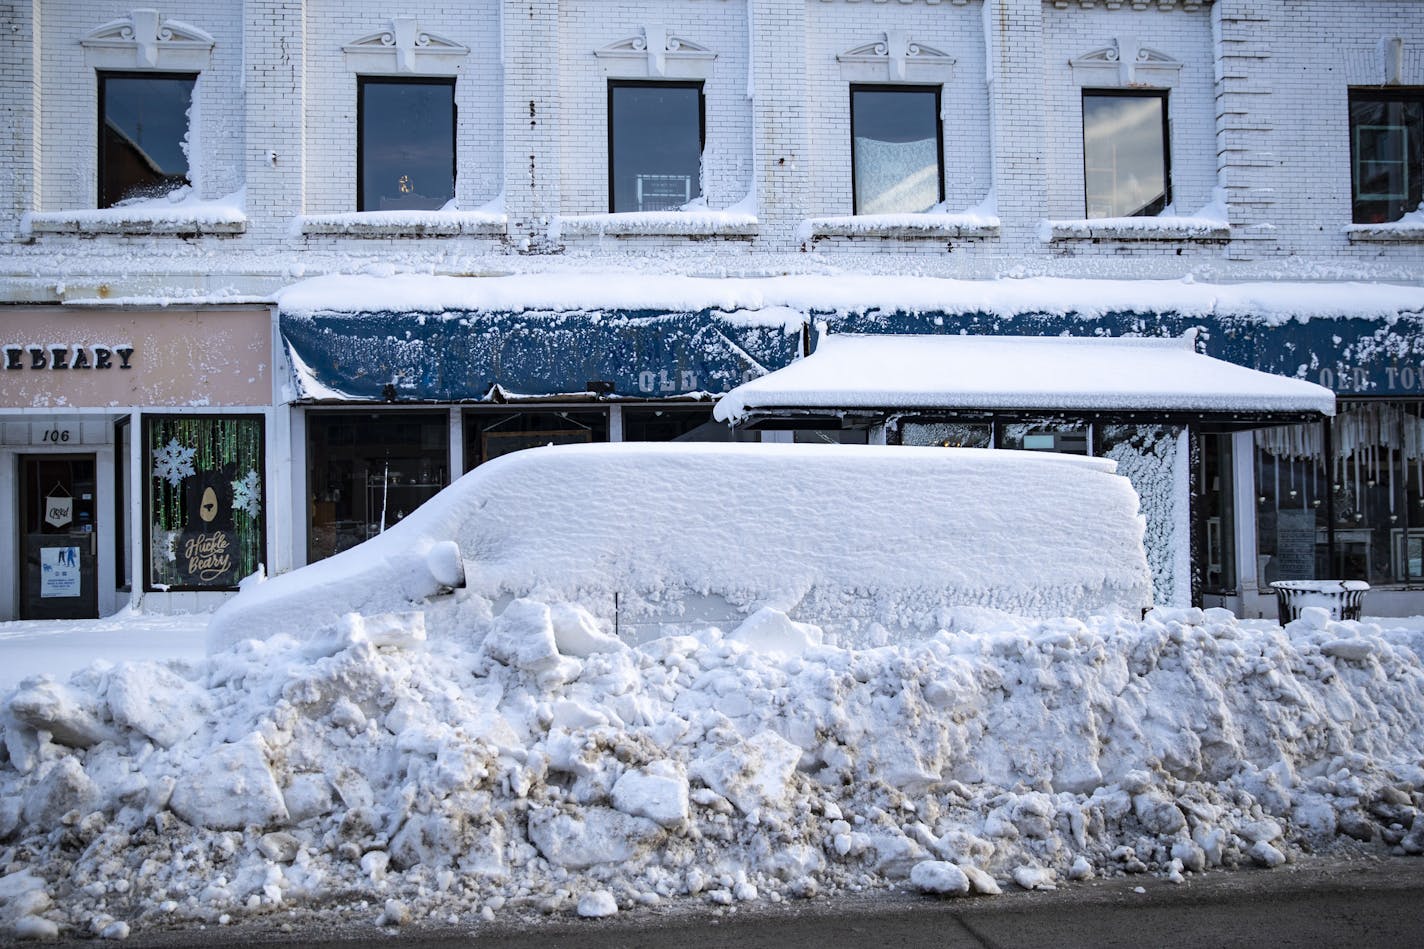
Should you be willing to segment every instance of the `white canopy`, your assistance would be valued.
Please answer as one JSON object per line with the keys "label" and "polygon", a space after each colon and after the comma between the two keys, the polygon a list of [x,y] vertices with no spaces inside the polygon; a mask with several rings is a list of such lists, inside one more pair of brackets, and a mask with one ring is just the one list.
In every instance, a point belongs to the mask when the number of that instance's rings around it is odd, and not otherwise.
{"label": "white canopy", "polygon": [[1232,413],[1335,413],[1335,397],[1332,391],[1316,384],[1243,367],[1195,352],[1191,338],[1018,337],[979,335],[823,335],[814,354],[734,389],[719,401],[715,417],[737,424],[754,415],[770,415],[779,410],[810,411],[940,409]]}

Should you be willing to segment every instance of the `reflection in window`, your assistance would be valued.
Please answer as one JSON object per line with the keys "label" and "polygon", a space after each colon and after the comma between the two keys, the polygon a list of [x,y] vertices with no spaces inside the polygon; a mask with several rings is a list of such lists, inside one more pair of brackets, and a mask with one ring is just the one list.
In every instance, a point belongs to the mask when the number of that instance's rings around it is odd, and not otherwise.
{"label": "reflection in window", "polygon": [[110,207],[122,201],[158,197],[189,183],[188,143],[189,115],[196,76],[192,75],[99,74],[99,167],[98,207]]}
{"label": "reflection in window", "polygon": [[677,210],[701,194],[701,157],[704,138],[704,105],[702,83],[663,83],[610,81],[608,103],[610,208],[614,212],[640,212]]}
{"label": "reflection in window", "polygon": [[904,445],[919,446],[992,448],[992,427],[990,423],[944,422],[919,422],[903,422],[900,427],[900,443]]}
{"label": "reflection in window", "polygon": [[448,484],[449,413],[440,412],[313,412],[308,414],[308,494],[310,506],[309,562],[325,558],[379,534],[412,512]]}
{"label": "reflection in window", "polygon": [[1235,590],[1237,582],[1235,562],[1235,523],[1232,436],[1224,434],[1203,434],[1200,438],[1201,449],[1195,474],[1194,503],[1199,503],[1202,529],[1202,586],[1206,592],[1229,592]]}
{"label": "reflection in window", "polygon": [[1071,454],[1088,455],[1088,428],[1085,422],[1047,420],[1042,422],[1028,423],[1013,422],[1001,424],[1001,448],[1037,451],[1048,451]]}
{"label": "reflection in window", "polygon": [[1350,95],[1350,121],[1353,189],[1353,219],[1355,223],[1383,223],[1395,221],[1419,207],[1424,195],[1424,90],[1391,90],[1386,92],[1353,90]]}
{"label": "reflection in window", "polygon": [[362,78],[358,85],[358,211],[411,210],[438,210],[453,199],[455,176],[455,123],[454,80],[406,79],[397,80]]}
{"label": "reflection in window", "polygon": [[880,86],[851,86],[851,117],[854,214],[921,213],[943,200],[943,182],[941,152],[940,91],[938,87]]}
{"label": "reflection in window", "polygon": [[623,441],[755,442],[759,439],[757,433],[731,429],[727,424],[713,419],[710,405],[695,406],[625,407],[623,411]]}
{"label": "reflection in window", "polygon": [[608,441],[608,413],[604,410],[581,411],[565,410],[543,411],[472,411],[466,413],[464,422],[466,470],[514,451],[548,445],[562,445]]}
{"label": "reflection in window", "polygon": [[[1257,535],[1261,583],[1277,580],[1322,578],[1363,579],[1375,585],[1421,581],[1416,556],[1424,526],[1424,424],[1419,403],[1342,402],[1332,425],[1333,458],[1324,458],[1321,426],[1310,425],[1262,430],[1256,433]],[[1333,556],[1328,548],[1332,509],[1335,546]]]}
{"label": "reflection in window", "polygon": [[1167,100],[1165,92],[1137,93],[1085,91],[1083,97],[1084,172],[1087,218],[1147,216],[1159,214],[1170,202],[1168,165]]}

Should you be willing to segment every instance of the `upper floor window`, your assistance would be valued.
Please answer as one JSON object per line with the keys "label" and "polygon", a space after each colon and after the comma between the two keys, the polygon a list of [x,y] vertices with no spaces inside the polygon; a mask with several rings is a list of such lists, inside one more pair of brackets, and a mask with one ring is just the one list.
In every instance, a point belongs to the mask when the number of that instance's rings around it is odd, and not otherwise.
{"label": "upper floor window", "polygon": [[922,213],[943,200],[941,96],[940,86],[878,85],[851,85],[851,112],[853,211],[857,214]]}
{"label": "upper floor window", "polygon": [[1350,94],[1350,137],[1352,164],[1353,222],[1361,224],[1392,222],[1419,208],[1424,196],[1424,89],[1389,89],[1385,90],[1352,90]]}
{"label": "upper floor window", "polygon": [[1171,202],[1167,92],[1115,90],[1084,90],[1082,98],[1086,218],[1157,216]]}
{"label": "upper floor window", "polygon": [[124,200],[160,196],[189,183],[188,141],[190,112],[196,76],[192,74],[122,73],[99,73],[98,207],[110,207]]}
{"label": "upper floor window", "polygon": [[615,213],[676,210],[702,194],[701,181],[702,150],[705,138],[705,108],[702,82],[655,82],[610,80],[608,109],[610,210]]}
{"label": "upper floor window", "polygon": [[358,86],[357,211],[440,209],[454,198],[456,109],[454,100],[455,79],[408,78],[398,79],[359,77]]}

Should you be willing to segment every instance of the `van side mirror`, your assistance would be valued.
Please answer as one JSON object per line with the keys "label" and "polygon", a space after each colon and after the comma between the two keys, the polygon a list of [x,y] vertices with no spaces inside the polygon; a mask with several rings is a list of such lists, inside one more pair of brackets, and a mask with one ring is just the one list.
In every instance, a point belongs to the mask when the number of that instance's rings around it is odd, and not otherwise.
{"label": "van side mirror", "polygon": [[433,544],[426,554],[426,566],[435,582],[442,587],[453,589],[463,588],[465,584],[464,566],[458,544],[453,541],[446,540]]}

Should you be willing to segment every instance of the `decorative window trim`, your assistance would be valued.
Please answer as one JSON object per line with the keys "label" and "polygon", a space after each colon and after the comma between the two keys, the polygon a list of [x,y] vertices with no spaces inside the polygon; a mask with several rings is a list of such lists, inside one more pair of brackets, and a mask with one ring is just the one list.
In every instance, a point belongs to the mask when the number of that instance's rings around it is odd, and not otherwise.
{"label": "decorative window trim", "polygon": [[1407,44],[1401,36],[1387,36],[1381,38],[1374,46],[1349,48],[1344,51],[1346,82],[1353,86],[1424,85],[1424,47],[1419,44]]}
{"label": "decorative window trim", "polygon": [[755,237],[758,232],[758,221],[756,215],[726,212],[713,215],[679,211],[675,212],[622,212],[616,213],[560,216],[555,223],[556,232],[559,236],[658,237],[682,237],[699,238],[722,237]]}
{"label": "decorative window trim", "polygon": [[[952,6],[968,6],[969,0],[947,0]],[[931,6],[938,5],[945,0],[923,0],[926,4]],[[823,0],[821,1],[826,3],[835,2],[848,2],[852,3],[859,2],[859,0]],[[914,4],[918,0],[898,0],[901,5],[909,5]],[[883,4],[888,2],[888,0],[872,0],[878,4]]]}
{"label": "decorative window trim", "polygon": [[956,60],[939,49],[912,39],[907,31],[893,30],[884,32],[881,38],[850,49],[837,55],[842,79],[857,82],[922,83],[942,83],[951,81]]}
{"label": "decorative window trim", "polygon": [[1183,64],[1163,52],[1141,45],[1135,36],[1121,36],[1114,39],[1113,43],[1070,60],[1070,64],[1076,85],[1086,88],[1142,87],[1171,88],[1178,85]]}
{"label": "decorative window trim", "polygon": [[706,80],[712,77],[717,54],[706,47],[691,41],[660,25],[647,25],[639,33],[594,51],[604,77],[628,79],[655,78]]}
{"label": "decorative window trim", "polygon": [[301,216],[298,225],[302,236],[335,236],[359,238],[379,238],[390,237],[413,238],[470,236],[503,237],[506,231],[506,214],[486,211],[378,211],[368,212]]}
{"label": "decorative window trim", "polygon": [[837,216],[809,218],[803,221],[797,231],[802,243],[827,238],[862,238],[920,240],[981,240],[999,237],[1001,228],[997,221],[987,222],[981,219],[970,220],[965,215],[929,214],[908,214]]}
{"label": "decorative window trim", "polygon": [[21,228],[33,236],[48,235],[68,235],[86,237],[103,235],[195,237],[206,236],[231,236],[243,234],[246,229],[246,217],[239,213],[201,217],[147,216],[137,209],[109,208],[98,210],[35,212],[26,215]]}
{"label": "decorative window trim", "polygon": [[416,17],[392,17],[388,28],[365,35],[342,47],[346,65],[350,71],[365,75],[404,75],[455,76],[470,51],[468,47],[436,33],[420,29]]}
{"label": "decorative window trim", "polygon": [[1052,0],[1055,9],[1067,9],[1073,6],[1089,9],[1100,7],[1110,10],[1118,10],[1125,7],[1138,11],[1144,11],[1154,7],[1164,11],[1179,9],[1189,13],[1199,11],[1212,0]]}
{"label": "decorative window trim", "polygon": [[1350,243],[1383,243],[1387,244],[1424,243],[1424,224],[1401,224],[1397,222],[1385,224],[1353,224],[1345,227],[1344,231]]}
{"label": "decorative window trim", "polygon": [[1058,243],[1071,241],[1132,243],[1155,242],[1167,242],[1213,244],[1228,243],[1231,238],[1230,226],[1225,223],[1207,224],[1197,220],[1182,221],[1171,218],[1133,218],[1131,224],[1113,223],[1111,219],[1052,220],[1044,222],[1040,235],[1044,243]]}
{"label": "decorative window trim", "polygon": [[92,31],[81,40],[87,66],[97,69],[128,70],[200,71],[208,67],[215,42],[211,35],[192,25],[172,19],[161,19],[157,9],[135,9],[126,17],[110,21]]}

